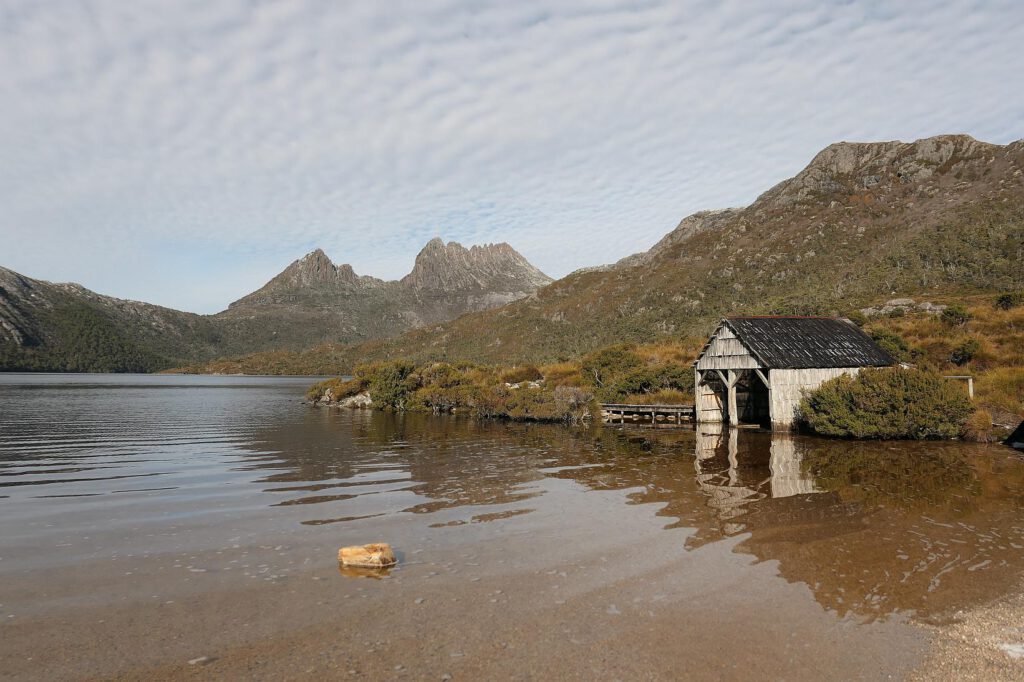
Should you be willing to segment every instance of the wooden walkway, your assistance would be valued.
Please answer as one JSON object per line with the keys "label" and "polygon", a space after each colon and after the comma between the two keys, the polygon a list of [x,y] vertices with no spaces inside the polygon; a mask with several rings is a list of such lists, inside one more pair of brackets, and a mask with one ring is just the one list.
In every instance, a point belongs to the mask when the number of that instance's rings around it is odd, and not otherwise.
{"label": "wooden walkway", "polygon": [[653,424],[660,422],[680,423],[685,420],[693,421],[695,417],[695,409],[693,405],[653,405],[633,404],[601,403],[602,418],[605,423],[623,423],[627,421],[649,421]]}

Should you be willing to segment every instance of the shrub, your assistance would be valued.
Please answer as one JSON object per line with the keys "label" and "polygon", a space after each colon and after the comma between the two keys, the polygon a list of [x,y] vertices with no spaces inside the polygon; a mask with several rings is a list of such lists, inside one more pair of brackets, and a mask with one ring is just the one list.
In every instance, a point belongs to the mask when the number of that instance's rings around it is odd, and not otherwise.
{"label": "shrub", "polygon": [[595,397],[593,392],[578,387],[568,386],[558,386],[553,392],[555,410],[562,420],[574,423],[583,421],[590,417],[594,408]]}
{"label": "shrub", "polygon": [[995,308],[1002,310],[1009,310],[1019,306],[1024,305],[1024,292],[1014,292],[1010,293],[1004,293],[997,297],[995,301]]}
{"label": "shrub", "polygon": [[954,348],[950,355],[950,362],[958,366],[963,366],[975,358],[981,348],[980,342],[977,339],[971,338],[966,340]]}
{"label": "shrub", "polygon": [[500,382],[511,384],[517,384],[525,382],[533,382],[542,380],[544,377],[540,370],[534,365],[524,365],[522,366],[514,367],[502,373],[500,377]]}
{"label": "shrub", "polygon": [[674,405],[690,403],[693,399],[692,387],[690,391],[686,392],[676,389],[661,389],[651,393],[643,394],[630,394],[623,397],[622,402],[630,404]]}
{"label": "shrub", "polygon": [[337,402],[355,395],[365,390],[365,385],[363,381],[355,378],[347,380],[339,378],[332,378],[316,383],[307,391],[306,395],[307,399],[315,401],[325,398],[330,390],[329,402]]}
{"label": "shrub", "polygon": [[424,368],[419,371],[420,379],[421,383],[425,386],[430,386],[442,388],[451,388],[464,383],[466,376],[465,372],[448,363],[437,362],[430,365]]}
{"label": "shrub", "polygon": [[942,311],[940,318],[946,325],[953,327],[962,327],[970,320],[972,316],[963,306],[957,305],[951,305]]}
{"label": "shrub", "polygon": [[633,347],[627,344],[620,344],[598,350],[584,357],[581,363],[581,367],[585,375],[598,387],[602,387],[614,377],[631,371],[643,367],[644,361],[635,351]]}
{"label": "shrub", "polygon": [[994,440],[993,431],[993,422],[991,414],[986,410],[981,409],[974,412],[967,420],[964,425],[962,435],[964,439],[977,442],[991,442]]}
{"label": "shrub", "polygon": [[541,368],[545,384],[554,387],[565,385],[577,386],[581,385],[584,381],[580,366],[575,363],[563,362],[545,366]]}
{"label": "shrub", "polygon": [[802,420],[813,431],[824,436],[889,439],[920,439],[953,438],[959,435],[973,408],[962,389],[932,372],[887,368],[862,370],[856,377],[844,376],[826,382],[802,399],[800,408]]}
{"label": "shrub", "polygon": [[619,375],[611,377],[605,385],[597,391],[601,399],[609,402],[622,400],[629,394],[649,394],[664,390],[675,390],[692,394],[694,379],[694,371],[692,367],[671,363],[661,365],[637,367]]}
{"label": "shrub", "polygon": [[897,333],[883,329],[874,329],[869,332],[872,339],[885,351],[895,359],[900,362],[908,362],[912,359],[913,354],[907,342]]}
{"label": "shrub", "polygon": [[409,399],[406,405],[406,409],[431,411],[435,413],[444,413],[467,409],[473,406],[476,393],[475,387],[461,385],[446,387],[436,385],[423,387],[415,392]]}
{"label": "shrub", "polygon": [[864,327],[869,321],[866,315],[858,310],[847,313],[846,318],[859,327]]}
{"label": "shrub", "polygon": [[409,361],[397,360],[398,361],[383,362],[357,367],[355,373],[365,383],[376,406],[398,410],[402,410],[406,408],[410,393],[421,386],[421,377],[415,373],[416,366]]}

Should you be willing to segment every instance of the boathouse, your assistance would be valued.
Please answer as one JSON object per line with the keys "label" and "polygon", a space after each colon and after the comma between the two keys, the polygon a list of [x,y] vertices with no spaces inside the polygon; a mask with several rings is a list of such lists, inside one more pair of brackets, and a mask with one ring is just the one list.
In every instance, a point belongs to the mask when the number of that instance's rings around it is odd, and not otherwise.
{"label": "boathouse", "polygon": [[846,374],[856,374],[861,368],[891,366],[897,362],[855,324],[843,318],[808,317],[731,317],[722,320],[695,361],[695,415],[698,422],[728,422],[733,426],[744,423],[789,430],[795,422],[798,408],[804,391],[816,388],[827,380]]}

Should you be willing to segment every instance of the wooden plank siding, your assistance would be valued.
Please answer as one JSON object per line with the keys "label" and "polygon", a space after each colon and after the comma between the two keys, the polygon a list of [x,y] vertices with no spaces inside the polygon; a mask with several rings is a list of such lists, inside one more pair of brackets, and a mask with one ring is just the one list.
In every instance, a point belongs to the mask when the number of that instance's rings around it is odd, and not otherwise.
{"label": "wooden plank siding", "polygon": [[860,368],[820,368],[816,369],[774,369],[769,372],[769,394],[770,410],[773,427],[783,429],[791,428],[795,424],[800,403],[805,391],[813,390],[826,381],[846,374],[855,375],[860,372]]}

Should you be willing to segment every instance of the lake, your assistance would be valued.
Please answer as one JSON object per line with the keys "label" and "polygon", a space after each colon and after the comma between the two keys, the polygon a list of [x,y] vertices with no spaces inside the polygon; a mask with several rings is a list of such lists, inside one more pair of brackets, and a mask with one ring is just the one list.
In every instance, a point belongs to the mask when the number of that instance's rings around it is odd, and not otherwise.
{"label": "lake", "polygon": [[[0,678],[33,679],[211,677],[215,678],[530,679],[883,679],[942,669],[943,642],[995,603],[1019,598],[1024,571],[1024,459],[1006,447],[952,443],[852,443],[740,430],[571,427],[315,408],[301,402],[312,378],[0,374]],[[376,541],[391,542],[401,563],[386,575],[341,570],[337,548]],[[1024,634],[1006,631],[993,647],[1014,647]]]}

